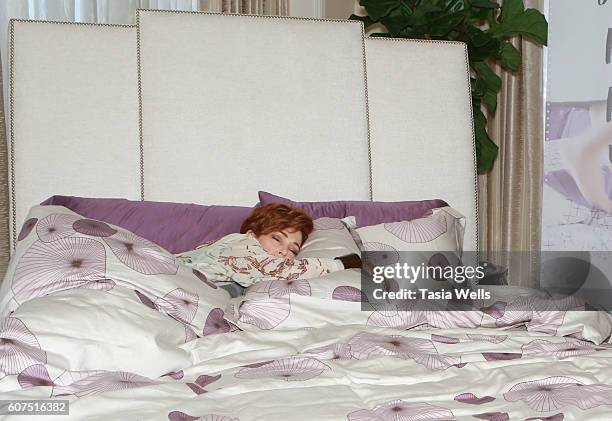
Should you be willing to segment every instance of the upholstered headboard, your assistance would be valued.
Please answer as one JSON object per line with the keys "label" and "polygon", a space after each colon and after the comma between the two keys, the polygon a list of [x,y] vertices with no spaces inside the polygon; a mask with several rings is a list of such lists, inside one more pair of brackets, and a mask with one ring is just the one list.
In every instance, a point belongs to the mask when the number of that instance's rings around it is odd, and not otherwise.
{"label": "upholstered headboard", "polygon": [[9,164],[11,235],[13,239],[30,207],[57,192],[86,193],[93,197],[124,197],[136,200],[140,198],[140,159],[138,107],[138,89],[136,28],[132,26],[100,25],[12,20],[10,24],[9,81]]}
{"label": "upholstered headboard", "polygon": [[467,216],[465,250],[477,249],[477,221],[474,148],[467,53],[464,43],[365,39],[361,22],[143,10],[137,13],[137,26],[76,24],[13,20],[10,29],[9,177],[11,242],[30,207],[55,194],[189,202],[251,205],[256,202],[256,191],[262,188],[300,200],[401,200],[442,198]]}

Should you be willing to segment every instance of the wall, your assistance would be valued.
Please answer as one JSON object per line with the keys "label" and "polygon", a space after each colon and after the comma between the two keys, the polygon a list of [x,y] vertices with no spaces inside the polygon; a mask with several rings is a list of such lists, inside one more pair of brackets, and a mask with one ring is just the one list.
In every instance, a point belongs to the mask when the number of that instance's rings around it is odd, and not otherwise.
{"label": "wall", "polygon": [[325,0],[325,17],[331,19],[346,19],[354,12],[356,0]]}
{"label": "wall", "polygon": [[298,17],[326,18],[331,19],[347,19],[354,11],[356,0],[290,0],[289,5],[290,15]]}

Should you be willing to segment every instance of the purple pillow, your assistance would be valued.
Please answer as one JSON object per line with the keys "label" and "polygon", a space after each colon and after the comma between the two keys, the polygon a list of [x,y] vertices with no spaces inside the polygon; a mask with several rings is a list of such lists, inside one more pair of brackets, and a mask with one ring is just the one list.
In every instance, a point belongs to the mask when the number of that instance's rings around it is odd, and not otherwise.
{"label": "purple pillow", "polygon": [[260,205],[265,205],[273,203],[279,203],[297,207],[303,210],[314,219],[324,217],[343,218],[349,216],[356,216],[357,227],[363,227],[383,223],[410,220],[423,217],[429,213],[431,209],[448,206],[443,200],[437,199],[418,201],[388,202],[362,201],[304,202],[297,202],[259,190]]}
{"label": "purple pillow", "polygon": [[202,243],[219,238],[227,234],[239,232],[242,222],[249,216],[252,211],[250,207],[186,204],[178,203],[143,201],[132,201],[125,199],[103,198],[88,198],[65,196],[53,196],[40,204],[63,206],[82,216],[102,221],[122,227],[159,245],[174,254],[192,250]]}

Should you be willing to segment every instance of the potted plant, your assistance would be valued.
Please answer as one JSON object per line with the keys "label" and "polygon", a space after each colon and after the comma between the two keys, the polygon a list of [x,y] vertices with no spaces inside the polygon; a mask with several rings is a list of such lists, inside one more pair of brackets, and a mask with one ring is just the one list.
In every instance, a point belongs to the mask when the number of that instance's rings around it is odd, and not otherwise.
{"label": "potted plant", "polygon": [[363,21],[366,29],[378,23],[386,32],[374,32],[369,36],[460,41],[466,43],[471,71],[472,105],[474,119],[478,173],[490,171],[497,155],[498,147],[491,139],[486,130],[487,118],[481,106],[485,108],[490,115],[494,115],[497,107],[497,97],[502,85],[501,79],[488,65],[493,62],[499,63],[504,70],[516,73],[520,67],[521,55],[509,40],[513,36],[520,35],[540,45],[546,45],[548,25],[544,16],[537,9],[525,9],[523,0],[502,0],[501,6],[497,1],[487,0],[360,0],[360,5],[368,11],[366,16],[351,15],[350,19]]}

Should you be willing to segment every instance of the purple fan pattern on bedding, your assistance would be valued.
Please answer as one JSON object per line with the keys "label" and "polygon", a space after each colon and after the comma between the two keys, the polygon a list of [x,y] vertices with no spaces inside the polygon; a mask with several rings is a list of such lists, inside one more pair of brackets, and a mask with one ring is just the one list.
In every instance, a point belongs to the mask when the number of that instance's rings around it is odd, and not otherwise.
{"label": "purple fan pattern on bedding", "polygon": [[[124,265],[140,274],[153,277],[158,274],[176,276],[179,268],[173,255],[154,243],[120,228],[115,229],[104,222],[93,220],[70,214],[52,213],[40,219],[31,217],[24,225],[21,242],[29,238],[30,243],[17,261],[10,283],[12,298],[17,304],[60,291],[80,288],[109,291],[117,285],[113,278],[123,283],[127,281],[121,265],[112,259],[112,254]],[[223,310],[209,307],[208,299],[184,288],[175,288],[153,296],[133,289],[139,301],[149,308],[164,313],[185,325],[185,342],[198,337],[190,327],[197,313],[201,312],[206,319],[205,334],[221,333],[237,329],[223,320]],[[213,291],[210,282],[206,282],[194,272],[188,271],[188,276],[198,279],[197,283],[207,290]]]}
{"label": "purple fan pattern on bedding", "polygon": [[483,358],[487,361],[505,361],[510,360],[519,359],[523,358],[521,353],[508,353],[488,352],[486,353],[482,353]]}
{"label": "purple fan pattern on bedding", "polygon": [[237,418],[228,417],[214,414],[208,414],[196,417],[197,416],[192,416],[180,411],[173,411],[168,414],[168,419],[171,421],[232,421],[239,421],[239,419]]}
{"label": "purple fan pattern on bedding", "polygon": [[[564,322],[567,312],[585,311],[585,304],[574,297],[558,299],[546,299],[529,296],[508,297],[508,302],[496,301],[491,306],[483,307],[475,302],[470,309],[455,309],[451,303],[445,308],[429,308],[418,303],[384,304],[368,301],[368,297],[357,287],[345,285],[333,286],[329,291],[329,295],[321,296],[319,290],[310,304],[297,301],[299,309],[296,316],[292,316],[292,298],[306,295],[311,296],[311,290],[300,287],[300,282],[308,286],[308,281],[291,281],[292,285],[285,285],[287,281],[266,281],[250,285],[245,296],[236,309],[231,309],[228,317],[264,330],[275,329],[291,317],[289,323],[305,323],[304,327],[308,327],[308,320],[302,320],[302,305],[326,306],[335,300],[369,304],[369,309],[361,312],[365,325],[405,330],[418,330],[434,328],[446,329],[487,327],[491,324],[500,328],[518,326],[525,326],[527,330],[555,335]],[[479,340],[495,343],[502,343],[508,336],[501,335],[479,335],[472,340]],[[382,283],[383,290],[397,291],[399,287]],[[436,336],[438,342],[444,341],[444,336]],[[491,359],[502,356],[491,355]]]}
{"label": "purple fan pattern on bedding", "polygon": [[38,222],[38,218],[31,218],[26,221],[25,222],[18,236],[18,241],[20,241],[27,237]]}
{"label": "purple fan pattern on bedding", "polygon": [[36,337],[26,326],[20,319],[13,317],[7,317],[0,327],[0,373],[9,374],[18,374],[31,365],[40,364],[44,364],[48,361],[46,352],[42,350]]}
{"label": "purple fan pattern on bedding", "polygon": [[369,301],[368,300],[366,294],[359,289],[355,287],[349,286],[338,286],[333,290],[332,295],[332,299],[337,300],[357,302],[361,302],[365,303]]}
{"label": "purple fan pattern on bedding", "polygon": [[583,355],[588,355],[596,352],[598,348],[591,343],[573,338],[564,338],[564,342],[557,343],[545,340],[535,340],[527,344],[522,346],[522,351],[523,355],[540,356],[552,355],[559,359],[563,359]]}
{"label": "purple fan pattern on bedding", "polygon": [[112,391],[143,387],[158,384],[161,382],[132,373],[126,372],[106,372],[102,371],[82,378],[75,382],[61,387],[54,388],[54,396],[73,395],[80,397],[99,394]]}
{"label": "purple fan pattern on bedding", "polygon": [[510,402],[522,401],[532,409],[539,412],[545,412],[557,410],[564,406],[575,406],[584,410],[596,407],[602,405],[612,405],[612,386],[601,384],[586,385],[578,380],[572,378],[560,376],[539,379],[532,381],[522,382],[515,385],[506,393],[504,393],[504,398]]}
{"label": "purple fan pattern on bedding", "polygon": [[497,344],[505,341],[508,337],[508,335],[495,335],[475,334],[467,334],[466,337],[474,341],[484,341]]}
{"label": "purple fan pattern on bedding", "polygon": [[431,334],[431,339],[432,341],[446,344],[456,344],[460,342],[461,341],[457,338],[450,337],[442,335],[435,334]]}
{"label": "purple fan pattern on bedding", "polygon": [[273,329],[288,317],[290,313],[290,305],[289,296],[283,297],[276,297],[263,300],[247,300],[241,303],[239,309],[240,316],[239,320],[245,323],[251,324],[265,330]]}
{"label": "purple fan pattern on bedding", "polygon": [[54,205],[63,206],[87,218],[112,224],[126,229],[137,235],[155,243],[174,254],[192,250],[201,244],[239,231],[242,223],[252,211],[251,207],[186,204],[165,202],[135,201],[111,198],[89,198],[65,196],[54,196],[41,203],[45,205]]}
{"label": "purple fan pattern on bedding", "polygon": [[43,386],[54,386],[54,384],[50,377],[48,371],[44,365],[40,364],[34,364],[36,365],[29,366],[18,375],[17,379],[20,385],[23,389],[32,387]]}
{"label": "purple fan pattern on bedding", "polygon": [[243,367],[234,377],[245,379],[256,379],[273,378],[286,381],[305,381],[321,375],[325,371],[332,369],[328,366],[315,358],[303,356],[296,356],[272,361],[258,367]]}
{"label": "purple fan pattern on bedding", "polygon": [[170,372],[164,375],[170,377],[175,380],[179,380],[183,378],[184,377],[184,373],[183,370],[181,370],[174,372]]}
{"label": "purple fan pattern on bedding", "polygon": [[[338,331],[340,338],[323,342],[325,329],[314,333],[312,342],[287,342],[291,353],[281,355],[255,352],[248,361],[247,353],[234,353],[245,336],[228,335],[201,339],[190,344],[195,352],[202,352],[202,365],[166,367],[154,376],[119,369],[109,370],[58,371],[52,358],[62,353],[50,347],[38,325],[15,313],[7,317],[0,327],[0,376],[14,376],[9,381],[33,395],[40,392],[50,397],[70,396],[76,398],[107,394],[99,400],[130,396],[137,387],[139,393],[156,395],[165,382],[176,389],[184,406],[165,406],[163,414],[172,420],[238,420],[212,407],[204,413],[195,413],[189,399],[201,399],[222,389],[221,396],[230,391],[276,385],[282,390],[285,382],[317,388],[342,382],[362,360],[372,361],[371,367],[390,362],[401,370],[405,367],[453,377],[454,371],[470,365],[460,373],[467,376],[476,369],[485,370],[539,363],[545,359],[563,359],[569,365],[574,359],[602,360],[609,347],[585,341],[578,333],[575,337],[541,337],[514,336],[511,330],[499,335],[448,331],[434,333],[425,331],[409,332],[404,329],[484,327],[483,320],[502,328],[525,324],[529,330],[556,334],[568,312],[580,308],[579,302],[571,299],[553,301],[548,305],[533,297],[520,297],[506,302],[498,301],[487,308],[480,302],[470,311],[436,311],[415,306],[403,311],[377,308],[362,319],[375,328],[356,329],[348,334]],[[299,306],[317,299],[322,287],[313,280],[278,280],[261,282],[250,287],[245,301],[200,309],[208,294],[219,293],[190,269],[180,268],[181,273],[173,273],[173,257],[156,245],[103,222],[78,217],[74,219],[42,216],[26,225],[22,249],[17,253],[26,263],[15,262],[14,279],[9,279],[14,293],[34,298],[59,290],[84,288],[101,290],[76,292],[104,296],[123,296],[148,318],[158,311],[173,318],[171,322],[180,328],[179,347],[184,327],[185,341],[204,336],[236,330],[236,326],[225,318],[225,312],[262,329],[274,329],[293,313],[300,313]],[[504,382],[495,389],[460,386],[432,404],[405,394],[367,400],[368,403],[330,408],[355,421],[408,419],[447,420],[460,416],[499,421],[513,419],[516,414],[503,406],[524,407],[530,412],[519,419],[561,421],[571,406],[584,411],[612,404],[612,387],[605,380],[529,374]],[[337,307],[348,307],[365,300],[362,291],[343,279],[329,289],[327,300]],[[166,278],[175,279],[182,275],[207,291],[194,293],[184,284],[158,290],[148,287],[150,282]],[[241,359],[217,372],[203,364],[206,358],[221,358],[224,347]],[[52,250],[60,263],[48,274],[36,263],[37,255],[48,256]],[[146,281],[141,284],[129,281],[129,276],[114,276],[118,266]],[[204,322],[194,331],[191,322],[199,315]],[[402,329],[391,334],[379,326]],[[360,364],[366,376],[368,364]],[[280,337],[286,332],[278,331],[271,334]],[[83,248],[94,252],[77,254]],[[107,294],[104,286],[115,288]],[[162,270],[163,275],[147,275]],[[238,340],[224,343],[226,337]],[[59,323],[49,323],[50,330]],[[464,355],[466,344],[471,350]],[[36,228],[44,220],[43,228]]]}
{"label": "purple fan pattern on bedding", "polygon": [[178,267],[174,257],[154,243],[129,232],[117,233],[112,236],[103,239],[113,252],[118,259],[127,266],[136,271],[147,275],[162,274],[177,274]]}
{"label": "purple fan pattern on bedding", "polygon": [[454,400],[464,403],[474,405],[481,405],[495,400],[495,398],[490,396],[485,396],[478,398],[475,394],[467,392],[469,393],[463,393],[455,396]]}
{"label": "purple fan pattern on bedding", "polygon": [[[74,288],[87,288],[97,283],[106,281],[106,252],[102,243],[94,239],[78,237],[68,238],[59,235],[55,241],[49,242],[37,241],[30,246],[18,263],[12,283],[12,289],[18,302],[22,302],[60,290]],[[107,287],[112,286],[112,281],[108,281]]]}
{"label": "purple fan pattern on bedding", "polygon": [[565,417],[563,413],[559,413],[554,415],[545,417],[531,417],[526,419],[525,421],[563,421]]}
{"label": "purple fan pattern on bedding", "polygon": [[206,336],[215,334],[220,333],[225,333],[238,330],[234,325],[224,319],[224,314],[223,310],[219,308],[214,308],[209,314],[206,320],[205,325],[203,329],[202,336]]}
{"label": "purple fan pattern on bedding", "polygon": [[0,327],[0,372],[6,375],[16,374],[19,385],[23,388],[53,386],[50,396],[57,396],[74,395],[79,397],[102,393],[110,391],[156,384],[159,382],[132,373],[99,371],[91,372],[86,371],[65,373],[52,380],[45,365],[47,361],[47,353],[41,349],[36,337],[25,325],[22,321],[14,317],[7,317]]}
{"label": "purple fan pattern on bedding", "polygon": [[266,192],[260,191],[259,196],[260,204],[265,205],[273,203],[280,203],[301,208],[314,219],[326,217],[333,218],[343,218],[349,216],[355,216],[358,227],[401,221],[406,221],[423,217],[429,214],[432,209],[448,206],[443,200],[437,199],[418,201],[388,202],[370,201],[341,201],[319,202],[298,202]]}
{"label": "purple fan pattern on bedding", "polygon": [[485,412],[487,413],[474,414],[473,417],[479,419],[481,419],[489,421],[509,421],[510,419],[508,413],[496,412]]}
{"label": "purple fan pattern on bedding", "polygon": [[385,230],[404,242],[411,243],[424,243],[429,242],[442,235],[447,231],[447,221],[444,213],[439,213],[428,218],[421,218],[411,221],[403,221],[384,224]]}
{"label": "purple fan pattern on bedding", "polygon": [[185,332],[185,343],[189,342],[198,338],[198,335],[188,326],[184,326]]}
{"label": "purple fan pattern on bedding", "polygon": [[377,405],[373,410],[367,410],[365,409],[352,412],[346,415],[349,421],[386,421],[407,420],[448,421],[455,418],[451,410],[423,402],[406,402],[402,400],[394,400]]}
{"label": "purple fan pattern on bedding", "polygon": [[83,219],[76,221],[73,225],[74,230],[80,233],[92,236],[101,237],[109,237],[117,233],[117,231],[104,222],[88,219]]}
{"label": "purple fan pattern on bedding", "polygon": [[185,383],[196,395],[199,395],[208,392],[205,389],[206,386],[220,379],[221,375],[220,374],[216,376],[201,375],[193,382]]}
{"label": "purple fan pattern on bedding", "polygon": [[439,355],[437,350],[432,341],[419,338],[410,338],[399,335],[383,335],[363,332],[355,335],[349,342],[351,353],[355,359],[368,359],[378,355],[390,356],[405,359],[412,359],[416,362],[432,370],[444,370],[457,364],[461,363],[461,358],[456,356],[451,356]]}
{"label": "purple fan pattern on bedding", "polygon": [[179,321],[188,324],[193,320],[198,309],[198,302],[199,298],[197,294],[192,293],[181,288],[177,288],[165,294],[162,298],[155,300],[156,307],[157,309]]}
{"label": "purple fan pattern on bedding", "polygon": [[349,344],[345,343],[338,343],[330,345],[312,349],[307,350],[302,354],[322,360],[330,360],[353,359],[351,352],[351,348]]}

